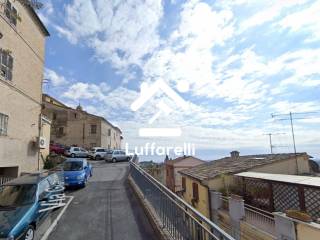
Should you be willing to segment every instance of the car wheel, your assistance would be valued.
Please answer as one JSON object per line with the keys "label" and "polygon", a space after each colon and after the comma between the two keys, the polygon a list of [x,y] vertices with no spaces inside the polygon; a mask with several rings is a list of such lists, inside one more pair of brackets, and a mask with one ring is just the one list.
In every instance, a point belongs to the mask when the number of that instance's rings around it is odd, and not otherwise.
{"label": "car wheel", "polygon": [[75,158],[75,154],[73,152],[71,155],[71,158]]}
{"label": "car wheel", "polygon": [[127,157],[127,161],[129,162],[130,161],[130,157]]}
{"label": "car wheel", "polygon": [[33,240],[34,238],[34,232],[35,234],[34,229],[34,227],[30,225],[29,227],[28,225],[28,228],[25,234],[23,239],[26,240]]}
{"label": "car wheel", "polygon": [[112,161],[114,163],[116,163],[116,158],[113,158]]}
{"label": "car wheel", "polygon": [[100,154],[99,156],[98,154],[95,158],[95,160],[100,160],[101,158]]}

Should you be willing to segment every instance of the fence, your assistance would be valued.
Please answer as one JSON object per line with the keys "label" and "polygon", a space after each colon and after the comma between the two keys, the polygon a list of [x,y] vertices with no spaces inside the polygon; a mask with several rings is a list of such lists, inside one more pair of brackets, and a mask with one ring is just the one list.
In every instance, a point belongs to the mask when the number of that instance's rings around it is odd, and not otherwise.
{"label": "fence", "polygon": [[1,176],[0,177],[0,185],[6,184],[5,183],[10,181],[14,179],[13,177]]}
{"label": "fence", "polygon": [[267,212],[260,209],[258,209],[248,205],[245,205],[245,221],[261,230],[266,232],[274,236],[276,235],[275,228],[275,223],[273,215]]}
{"label": "fence", "polygon": [[277,211],[284,212],[289,209],[297,210],[306,212],[311,215],[314,220],[320,218],[320,187],[291,183],[279,182],[267,180],[258,179],[244,178],[245,190],[243,194],[245,199],[247,203],[256,207],[272,212]]}
{"label": "fence", "polygon": [[181,199],[137,165],[131,161],[130,166],[130,173],[132,178],[146,199],[151,205],[164,227],[173,239],[182,240],[235,240],[220,228],[205,217],[191,206]]}

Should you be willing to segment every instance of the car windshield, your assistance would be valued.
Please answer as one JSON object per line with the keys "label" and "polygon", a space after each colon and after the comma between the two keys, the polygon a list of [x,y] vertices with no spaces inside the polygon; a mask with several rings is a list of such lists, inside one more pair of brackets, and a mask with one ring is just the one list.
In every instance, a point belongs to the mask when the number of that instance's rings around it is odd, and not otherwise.
{"label": "car windshield", "polygon": [[64,171],[79,171],[83,169],[83,163],[79,161],[72,161],[68,162],[65,162],[64,165]]}
{"label": "car windshield", "polygon": [[35,199],[36,191],[36,185],[32,184],[28,184],[24,185],[5,185],[0,187],[0,207],[20,206],[34,203]]}

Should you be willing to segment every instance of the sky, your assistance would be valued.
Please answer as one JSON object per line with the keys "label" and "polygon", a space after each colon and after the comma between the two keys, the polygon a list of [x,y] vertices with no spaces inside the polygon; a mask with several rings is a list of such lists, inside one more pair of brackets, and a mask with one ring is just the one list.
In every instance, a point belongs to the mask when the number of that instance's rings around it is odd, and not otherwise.
{"label": "sky", "polygon": [[[261,154],[270,152],[268,133],[273,133],[272,138],[275,153],[293,152],[293,143],[288,113],[293,111],[293,122],[297,151],[306,152],[315,157],[320,159],[320,1],[301,0],[279,1],[236,0],[232,1],[126,0],[69,0],[48,0],[38,14],[51,34],[46,43],[46,53],[45,76],[49,81],[44,87],[44,91],[73,108],[80,103],[87,112],[103,116],[122,130],[124,139],[123,146],[143,146],[147,143],[155,142],[157,146],[180,146],[184,143],[195,144],[196,156],[206,160],[211,160],[228,155],[231,150],[238,150],[242,154]],[[187,104],[187,109],[183,109],[163,92],[159,92],[137,111],[132,111],[131,104],[158,79],[163,81],[181,96]],[[152,138],[140,137],[138,133],[141,127],[178,127],[182,129],[181,137],[161,138]],[[154,123],[148,124],[149,120],[158,110],[157,105],[160,101],[167,104],[173,110],[168,114],[162,114]],[[188,86],[184,90],[180,86]]]}

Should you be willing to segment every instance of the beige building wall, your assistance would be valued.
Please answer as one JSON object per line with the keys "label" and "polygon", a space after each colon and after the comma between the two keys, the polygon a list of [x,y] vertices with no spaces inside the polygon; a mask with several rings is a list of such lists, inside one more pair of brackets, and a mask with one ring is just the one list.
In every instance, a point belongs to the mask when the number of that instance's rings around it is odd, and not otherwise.
{"label": "beige building wall", "polygon": [[[42,110],[43,114],[47,116],[52,120],[51,139],[52,142],[62,144],[68,146],[75,145],[89,149],[93,147],[103,147],[111,149],[121,148],[121,131],[106,121],[101,117],[90,114],[84,111],[80,108],[74,109],[70,108],[51,97],[47,95],[43,95],[44,110]],[[96,131],[94,134],[91,130],[91,126],[96,126]]]}
{"label": "beige building wall", "polygon": [[[0,7],[0,31],[3,36],[0,40],[0,48],[10,51],[13,58],[12,81],[5,80],[0,76],[0,113],[4,114],[8,116],[8,131],[7,136],[0,136],[0,167],[15,167],[16,171],[10,172],[10,175],[18,175],[22,172],[29,172],[37,170],[38,166],[38,157],[39,149],[36,142],[39,135],[39,122],[41,110],[41,102],[45,41],[46,36],[41,29],[28,8],[24,7],[17,1],[11,1],[11,3],[17,10],[21,18],[21,22],[17,20],[17,26],[11,26],[3,12],[4,8]],[[6,170],[2,169],[0,174],[6,174]]]}
{"label": "beige building wall", "polygon": [[40,136],[44,138],[46,140],[45,143],[45,148],[40,149],[40,151],[41,157],[39,162],[40,168],[41,169],[43,168],[44,162],[49,154],[50,137],[51,129],[51,121],[46,118],[47,117],[42,116],[41,121],[41,129]]}

